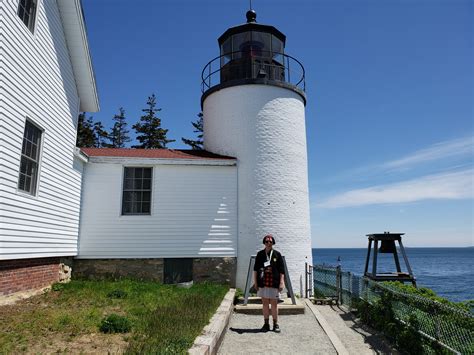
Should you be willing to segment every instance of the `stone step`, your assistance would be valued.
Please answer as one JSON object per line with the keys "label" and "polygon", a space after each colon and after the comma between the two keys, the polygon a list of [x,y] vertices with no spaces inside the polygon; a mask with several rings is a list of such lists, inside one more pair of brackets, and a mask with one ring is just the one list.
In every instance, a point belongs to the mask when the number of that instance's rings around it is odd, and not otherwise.
{"label": "stone step", "polygon": [[[262,305],[260,297],[249,297],[248,304],[246,305],[243,304],[244,300],[242,297],[238,299],[238,303],[235,305],[234,310],[237,313],[249,314],[262,315]],[[283,298],[278,304],[278,308],[279,314],[284,315],[305,314],[305,305],[298,299],[296,299],[296,305],[292,304],[291,298]]]}

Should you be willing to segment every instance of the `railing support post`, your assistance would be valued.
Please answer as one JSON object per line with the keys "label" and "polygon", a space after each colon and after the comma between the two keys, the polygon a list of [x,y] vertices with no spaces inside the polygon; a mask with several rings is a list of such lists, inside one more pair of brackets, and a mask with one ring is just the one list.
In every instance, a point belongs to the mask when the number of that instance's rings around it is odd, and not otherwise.
{"label": "railing support post", "polygon": [[305,262],[305,298],[308,298],[308,264],[309,263]]}

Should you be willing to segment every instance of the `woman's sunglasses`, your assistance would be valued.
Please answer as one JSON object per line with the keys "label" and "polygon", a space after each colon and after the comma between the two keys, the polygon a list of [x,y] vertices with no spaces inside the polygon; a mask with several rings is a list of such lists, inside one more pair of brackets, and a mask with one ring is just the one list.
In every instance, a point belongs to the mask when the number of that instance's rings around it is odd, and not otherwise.
{"label": "woman's sunglasses", "polygon": [[272,240],[265,240],[264,244],[265,242],[265,244],[269,243],[273,244]]}

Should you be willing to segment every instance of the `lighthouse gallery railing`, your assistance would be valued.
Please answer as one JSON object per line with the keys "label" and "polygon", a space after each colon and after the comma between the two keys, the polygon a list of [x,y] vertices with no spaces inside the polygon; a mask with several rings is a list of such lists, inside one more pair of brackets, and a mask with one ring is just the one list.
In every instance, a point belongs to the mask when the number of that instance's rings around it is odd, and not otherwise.
{"label": "lighthouse gallery railing", "polygon": [[305,83],[305,70],[302,64],[295,58],[286,54],[266,51],[260,51],[256,54],[241,51],[237,51],[221,55],[209,61],[202,71],[202,91],[203,93],[212,87],[227,82],[231,83],[234,80],[257,79],[267,80],[276,83],[281,82],[295,87],[304,92],[306,88]]}

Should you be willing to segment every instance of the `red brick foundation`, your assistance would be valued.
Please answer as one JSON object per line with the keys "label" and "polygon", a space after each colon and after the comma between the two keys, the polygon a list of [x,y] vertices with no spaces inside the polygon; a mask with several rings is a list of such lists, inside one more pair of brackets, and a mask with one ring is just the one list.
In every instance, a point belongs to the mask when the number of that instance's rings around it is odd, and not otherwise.
{"label": "red brick foundation", "polygon": [[60,268],[60,258],[39,258],[35,259],[0,260],[0,296],[5,296],[16,292],[33,290],[43,288],[48,286],[55,282],[59,282]]}

